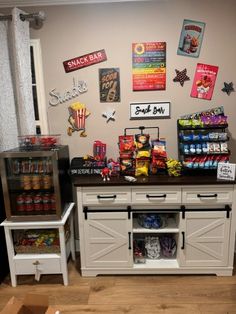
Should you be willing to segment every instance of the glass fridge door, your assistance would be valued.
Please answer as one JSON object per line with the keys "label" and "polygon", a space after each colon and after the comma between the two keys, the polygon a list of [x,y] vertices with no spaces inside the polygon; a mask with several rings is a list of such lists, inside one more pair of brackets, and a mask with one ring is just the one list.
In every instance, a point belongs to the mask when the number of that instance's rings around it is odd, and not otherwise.
{"label": "glass fridge door", "polygon": [[51,156],[35,157],[25,157],[19,157],[5,158],[5,162],[6,178],[8,189],[10,207],[12,216],[39,215],[50,215],[56,213],[56,202],[53,175],[53,164]]}

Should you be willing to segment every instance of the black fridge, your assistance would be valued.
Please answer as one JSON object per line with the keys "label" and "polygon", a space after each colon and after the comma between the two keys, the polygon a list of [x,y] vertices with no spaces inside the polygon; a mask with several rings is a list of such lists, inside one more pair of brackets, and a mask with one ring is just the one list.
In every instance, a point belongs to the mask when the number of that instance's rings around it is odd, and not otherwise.
{"label": "black fridge", "polygon": [[[9,267],[7,253],[5,238],[4,229],[3,227],[0,227],[0,284],[9,272]],[[4,205],[2,188],[1,181],[0,179],[0,223],[6,218]]]}

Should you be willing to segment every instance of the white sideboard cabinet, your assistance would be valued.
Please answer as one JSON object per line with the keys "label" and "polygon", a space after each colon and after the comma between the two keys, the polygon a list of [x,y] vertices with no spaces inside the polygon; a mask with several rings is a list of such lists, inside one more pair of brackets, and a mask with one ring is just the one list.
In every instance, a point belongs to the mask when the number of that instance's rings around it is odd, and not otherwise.
{"label": "white sideboard cabinet", "polygon": [[[139,179],[134,183],[127,184],[122,178],[112,178],[110,183],[103,183],[100,178],[82,179],[74,182],[77,193],[81,262],[81,272],[83,276],[95,276],[99,274],[215,274],[221,276],[231,276],[233,271],[236,221],[235,214],[236,193],[234,182],[219,182],[214,178],[204,179],[191,177],[187,179],[179,178],[153,179],[149,178],[143,181]],[[134,259],[134,240],[149,237],[162,237],[166,235],[174,238],[176,245],[176,251],[174,256],[168,257],[148,258],[142,263],[136,263]],[[161,228],[144,228],[139,223],[139,214],[160,214],[166,223]]]}

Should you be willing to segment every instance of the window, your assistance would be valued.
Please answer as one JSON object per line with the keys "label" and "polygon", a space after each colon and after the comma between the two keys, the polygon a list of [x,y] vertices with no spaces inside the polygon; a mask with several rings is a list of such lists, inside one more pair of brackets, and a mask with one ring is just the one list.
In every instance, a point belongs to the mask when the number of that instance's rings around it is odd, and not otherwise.
{"label": "window", "polygon": [[44,83],[43,79],[42,62],[41,48],[39,39],[34,39],[30,41],[31,66],[32,74],[32,89],[33,95],[34,107],[36,126],[36,134],[48,134],[48,125],[47,112],[45,96]]}

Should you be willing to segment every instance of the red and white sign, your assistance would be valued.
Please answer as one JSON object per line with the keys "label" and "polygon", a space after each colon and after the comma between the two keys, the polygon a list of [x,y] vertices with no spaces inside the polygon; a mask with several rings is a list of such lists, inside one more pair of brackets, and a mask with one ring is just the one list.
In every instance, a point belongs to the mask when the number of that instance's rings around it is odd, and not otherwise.
{"label": "red and white sign", "polygon": [[83,68],[88,66],[102,62],[107,60],[107,57],[104,49],[102,50],[96,51],[76,58],[64,61],[63,63],[66,74],[67,73]]}

